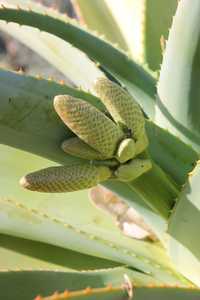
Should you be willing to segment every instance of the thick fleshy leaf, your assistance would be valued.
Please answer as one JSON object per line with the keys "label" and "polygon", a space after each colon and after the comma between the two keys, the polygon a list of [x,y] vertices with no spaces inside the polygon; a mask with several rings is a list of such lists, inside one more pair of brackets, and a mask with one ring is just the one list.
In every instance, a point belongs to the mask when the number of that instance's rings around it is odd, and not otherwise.
{"label": "thick fleshy leaf", "polygon": [[45,31],[55,35],[70,43],[75,47],[86,53],[90,58],[98,62],[121,82],[132,93],[148,115],[153,118],[154,114],[155,94],[156,90],[154,78],[139,65],[133,61],[125,54],[116,48],[114,48],[111,44],[81,28],[73,21],[63,15],[50,11],[45,14],[41,14],[37,9],[34,11],[30,11],[19,9],[10,9],[2,7],[0,11],[0,19],[17,23],[22,25],[26,25],[39,28],[41,31]]}
{"label": "thick fleshy leaf", "polygon": [[141,62],[139,63],[144,63],[143,50],[144,52],[144,40],[143,21],[145,17],[144,12],[145,0],[140,1],[134,0],[120,0],[116,2],[115,0],[104,0],[106,6],[112,17],[116,22],[123,37],[127,45],[130,54],[135,60]]}
{"label": "thick fleshy leaf", "polygon": [[160,40],[161,36],[166,39],[168,35],[168,31],[171,25],[172,17],[175,12],[177,1],[175,0],[166,1],[154,0],[121,0],[117,2],[114,0],[105,0],[108,8],[114,17],[122,33],[131,53],[132,57],[147,65],[152,70],[159,70],[162,59],[162,50],[160,44]]}
{"label": "thick fleshy leaf", "polygon": [[[18,182],[19,174],[24,173],[30,166],[30,160],[33,165],[36,161],[29,153],[22,155],[21,151],[11,151],[9,147],[6,152],[7,156],[2,156],[1,169],[5,177],[0,176],[1,180],[0,184],[1,188],[0,213],[0,232],[6,234],[43,242],[86,254],[99,257],[104,258],[134,267],[148,273],[163,282],[183,284],[182,279],[179,275],[175,273],[167,259],[164,252],[159,245],[148,242],[133,240],[122,235],[109,217],[92,207],[87,198],[86,192],[82,192],[71,194],[42,194],[25,191],[19,187]],[[18,162],[23,161],[24,165],[20,164],[19,167],[12,168]],[[42,160],[37,160],[38,164],[42,165]],[[5,172],[3,161],[7,171]],[[3,153],[1,148],[1,155]],[[10,161],[10,168],[8,163]]]}
{"label": "thick fleshy leaf", "polygon": [[187,174],[195,167],[195,163],[198,159],[198,154],[190,146],[186,144],[179,138],[169,133],[169,131],[163,129],[151,122],[147,120],[146,126],[148,137],[150,142],[149,146],[149,150],[150,154],[155,162],[178,184],[180,189],[187,179]]}
{"label": "thick fleshy leaf", "polygon": [[167,128],[172,132],[177,135],[183,140],[191,144],[199,153],[200,147],[200,136],[199,132],[200,128],[200,120],[199,116],[200,112],[200,104],[199,106],[200,96],[199,78],[200,76],[200,28],[199,24],[200,8],[200,4],[199,0],[194,0],[191,7],[190,1],[184,0],[180,0],[178,7],[169,36],[162,66],[158,87],[158,96],[157,103],[156,122],[163,127]]}
{"label": "thick fleshy leaf", "polygon": [[[167,40],[169,30],[172,22],[172,18],[175,13],[177,5],[177,0],[159,1],[161,0],[145,0],[145,5],[144,12],[145,16],[143,22],[144,29],[143,27],[144,35],[144,62],[147,63],[149,68],[153,70],[159,70],[162,62],[162,58],[164,49],[162,49],[161,43],[161,39]],[[137,2],[137,0],[134,1]]]}
{"label": "thick fleshy leaf", "polygon": [[[52,296],[54,300],[66,300],[70,299],[79,300],[91,300],[95,299],[99,300],[103,299],[110,300],[114,299],[127,300],[135,299],[136,300],[142,300],[147,299],[158,300],[162,299],[166,300],[171,299],[180,300],[184,299],[185,300],[199,300],[200,290],[192,287],[189,289],[181,289],[177,287],[163,286],[155,286],[157,285],[149,286],[133,286],[132,288],[125,282],[124,286],[114,288],[108,292],[108,288],[104,289],[103,288],[99,289],[87,289],[70,293],[53,294]],[[52,300],[51,296],[49,297],[42,297],[41,300]]]}
{"label": "thick fleshy leaf", "polygon": [[[11,35],[18,40],[23,43],[41,56],[66,76],[68,80],[77,86],[81,86],[86,89],[91,88],[94,80],[99,77],[104,75],[103,74],[88,57],[77,49],[73,47],[68,43],[52,35],[45,32],[41,32],[36,29],[29,27],[20,27],[16,24],[13,23],[7,24],[1,20],[0,25],[0,30],[1,30]],[[29,0],[7,0],[3,2],[10,5],[19,5],[24,8],[26,8],[30,6],[36,9],[42,13],[46,12],[46,8]]]}
{"label": "thick fleshy leaf", "polygon": [[[158,265],[157,256],[161,259],[161,265],[166,264],[167,269],[170,268],[162,250],[157,246],[147,242],[139,242],[123,237],[109,218],[90,206],[87,200],[87,192],[85,191],[72,194],[37,194],[23,190],[19,185],[19,178],[32,170],[38,169],[51,165],[50,161],[40,158],[35,155],[1,145],[1,183],[0,181],[2,199],[16,199],[10,202],[6,200],[1,202],[1,232],[8,234],[45,242],[50,244],[57,245],[87,254],[96,255],[104,258],[131,265],[143,270],[153,272],[154,268],[149,261],[152,257],[156,256],[156,265]],[[34,135],[38,143],[39,141],[34,126],[38,126],[36,122],[32,122],[33,127],[29,129],[33,130],[31,136],[28,128],[28,120],[21,118],[26,121],[25,126],[19,127],[20,132],[23,133],[23,128],[27,130],[30,142]],[[2,118],[2,121],[8,122],[4,132],[5,137],[9,126],[9,120],[13,121],[18,114],[14,117],[10,118],[7,110],[7,118]],[[179,279],[174,279],[174,275],[170,275],[164,271],[163,275],[166,280],[179,282]],[[23,148],[24,140],[19,139],[17,145],[14,143],[15,147]],[[132,249],[138,249],[139,257],[134,253],[132,253]],[[145,262],[139,258],[142,254],[144,250]],[[160,269],[156,268],[156,272],[161,279]],[[46,147],[42,133],[43,141],[40,146]],[[13,135],[19,129],[15,126],[15,131],[13,128]],[[7,141],[13,142],[11,134]],[[60,128],[60,125],[54,123],[55,128]],[[46,135],[46,138],[51,140],[51,136]],[[105,239],[102,245],[102,235]],[[129,249],[124,249],[125,243]],[[42,128],[43,135],[46,128]],[[30,147],[29,151],[34,151]],[[19,203],[15,205],[15,200]],[[36,80],[34,87],[36,89]],[[62,162],[59,157],[58,161]],[[37,114],[38,119],[40,114]],[[49,147],[50,152],[52,147]],[[3,101],[0,103],[7,103]]]}
{"label": "thick fleshy leaf", "polygon": [[[172,180],[177,183],[178,189],[181,189],[183,184],[186,182],[188,174],[194,167],[198,157],[197,153],[189,146],[185,144],[179,139],[171,134],[167,131],[160,128],[151,122],[147,121],[146,126],[148,137],[150,142],[149,149],[150,154],[155,162],[170,176]],[[153,211],[147,203],[145,203],[135,190],[134,187],[134,183],[127,184],[120,182],[113,181],[109,181],[103,184],[121,197],[131,206],[141,213],[144,218],[145,222],[149,224],[153,229],[162,241],[165,241],[165,234],[167,223]],[[141,183],[144,182],[142,177],[141,179]],[[151,198],[153,199],[157,196],[155,195]],[[161,197],[160,201],[164,200]],[[161,179],[159,176],[159,182]]]}
{"label": "thick fleshy leaf", "polygon": [[[126,290],[121,286],[115,287],[114,288],[109,286],[104,288],[90,289],[92,288],[87,287],[82,290],[68,291],[64,286],[64,281],[66,286],[68,285],[67,282],[69,282],[69,278],[73,281],[83,280],[78,276],[71,276],[72,280],[70,277],[71,274],[61,274],[54,272],[50,272],[46,273],[42,272],[26,272],[10,273],[11,272],[0,274],[0,278],[3,283],[2,294],[5,299],[9,300],[13,299],[28,300],[39,300],[62,300],[68,299],[79,300],[90,300],[94,299],[117,300],[124,300],[128,299],[128,294]],[[27,288],[19,289],[18,286],[21,287],[25,283]],[[8,292],[9,283],[14,287]],[[47,297],[40,296],[38,293],[40,293],[47,296]],[[59,293],[57,292],[62,288],[63,292]],[[42,285],[40,284],[42,281]]]}
{"label": "thick fleshy leaf", "polygon": [[[167,40],[168,33],[177,5],[177,1],[175,0],[166,1],[154,0],[117,0],[119,1],[111,0],[93,0],[91,5],[87,5],[88,2],[83,0],[76,0],[75,3],[77,3],[85,22],[91,29],[96,30],[100,33],[105,34],[108,39],[117,43],[124,48],[128,48],[133,58],[142,63],[146,63],[151,70],[159,70],[162,59],[162,53],[163,49],[161,48],[160,41],[161,37]],[[125,42],[122,44],[116,36],[116,32],[121,34]],[[117,23],[113,35],[113,27],[108,25],[115,22]],[[99,14],[99,7],[101,12]]]}
{"label": "thick fleshy leaf", "polygon": [[57,115],[53,107],[53,98],[59,94],[68,94],[82,99],[87,98],[89,102],[98,105],[98,100],[94,96],[72,88],[50,81],[37,79],[32,77],[28,77],[7,71],[0,70],[0,87],[1,91],[0,100],[1,111],[0,122],[1,144],[7,144],[11,146],[25,150],[58,162],[67,164],[69,162],[76,161],[76,159],[68,156],[62,151],[60,146],[62,141],[68,136],[73,135],[61,121]]}
{"label": "thick fleshy leaf", "polygon": [[106,260],[101,259],[93,256],[86,255],[73,251],[50,245],[29,240],[9,236],[0,234],[0,271],[36,270],[72,271],[91,270],[103,269],[108,268],[117,267],[118,265],[112,261]]}
{"label": "thick fleshy leaf", "polygon": [[103,184],[104,186],[112,191],[116,194],[131,207],[132,207],[142,215],[145,221],[152,229],[156,234],[162,242],[164,242],[166,237],[165,233],[167,228],[167,224],[166,220],[165,220],[149,207],[147,203],[145,203],[141,196],[137,194],[133,186],[130,184],[125,183],[112,180],[113,181],[109,180],[109,181]]}
{"label": "thick fleshy leaf", "polygon": [[[35,299],[48,300],[52,299],[59,300],[63,299],[84,300],[102,299],[107,300],[145,300],[143,299],[158,300],[162,299],[165,300],[171,299],[178,300],[198,300],[200,295],[200,290],[194,287],[184,288],[149,283],[146,286],[142,284],[138,284],[138,279],[134,280],[130,276],[132,272],[128,272],[124,269],[121,268],[107,271],[75,273],[45,271],[0,272],[0,287],[2,299],[11,300],[17,299],[24,300],[31,300]],[[133,274],[137,276],[137,271]]]}
{"label": "thick fleshy leaf", "polygon": [[125,50],[127,50],[127,45],[122,33],[119,28],[117,22],[114,18],[111,11],[109,10],[105,0],[95,0],[91,1],[77,0],[73,0],[73,4],[76,11],[79,17],[79,22],[87,25],[87,27],[91,30],[97,31],[99,35],[105,35],[106,38],[114,44],[116,43],[119,47]]}
{"label": "thick fleshy leaf", "polygon": [[200,241],[199,237],[200,219],[200,212],[199,191],[200,171],[200,167],[199,162],[194,170],[189,175],[188,181],[183,190],[178,200],[177,206],[175,208],[170,219],[168,231],[170,238],[167,244],[169,253],[174,263],[179,271],[196,285],[200,286]]}

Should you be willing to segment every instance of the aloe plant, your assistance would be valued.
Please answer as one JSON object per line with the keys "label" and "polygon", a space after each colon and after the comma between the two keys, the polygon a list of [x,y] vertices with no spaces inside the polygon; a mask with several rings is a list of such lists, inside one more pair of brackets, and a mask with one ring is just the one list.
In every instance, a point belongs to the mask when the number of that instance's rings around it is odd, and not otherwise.
{"label": "aloe plant", "polygon": [[[74,5],[81,15],[80,24],[64,15],[28,0],[5,0],[0,10],[0,28],[30,47],[63,73],[63,78],[68,77],[72,85],[0,69],[0,128],[1,152],[0,185],[1,189],[0,204],[0,290],[2,299],[50,299],[147,299],[200,299],[200,256],[199,229],[200,224],[198,186],[200,174],[199,165],[199,116],[200,32],[199,22],[200,10],[200,0],[162,1],[158,0],[122,1],[117,2],[112,0],[74,1]],[[155,240],[130,238],[124,235],[105,212],[96,209],[89,200],[88,188],[99,183],[110,190],[138,212],[156,236]],[[20,186],[19,180],[23,177],[20,184],[36,191],[29,191]],[[145,160],[147,164],[144,172],[140,170]],[[117,12],[118,2],[121,8],[121,16]],[[130,40],[133,25],[135,35]],[[79,117],[73,115],[74,107]],[[123,16],[124,12],[129,23]],[[165,46],[164,39],[168,39]]]}

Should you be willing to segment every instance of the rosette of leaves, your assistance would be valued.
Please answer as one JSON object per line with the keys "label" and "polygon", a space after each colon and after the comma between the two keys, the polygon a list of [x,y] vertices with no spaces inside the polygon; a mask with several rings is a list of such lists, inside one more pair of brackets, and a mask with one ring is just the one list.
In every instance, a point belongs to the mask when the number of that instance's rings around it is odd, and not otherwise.
{"label": "rosette of leaves", "polygon": [[[200,6],[199,0],[192,1],[187,0],[173,1],[130,1],[134,5],[130,8],[128,0],[119,2],[121,16],[125,13],[125,20],[116,13],[116,1],[92,1],[89,7],[87,1],[75,1],[82,16],[80,20],[88,25],[89,29],[55,11],[47,9],[30,1],[12,0],[3,5],[0,11],[1,29],[8,32],[45,58],[71,80],[73,86],[44,79],[31,77],[5,70],[0,71],[1,100],[0,105],[1,173],[0,222],[1,242],[0,251],[0,283],[2,299],[82,299],[176,299],[198,299],[200,295],[200,245],[198,237],[199,221],[199,130],[199,77],[200,71],[199,38],[200,28],[199,24]],[[56,95],[64,95],[80,99],[98,109],[124,133],[123,120],[119,118],[117,111],[110,111],[106,89],[100,89],[104,94],[95,94],[91,91],[93,82],[100,77],[108,78],[122,87],[135,99],[142,109],[145,117],[145,126],[149,144],[148,155],[152,162],[152,169],[132,181],[121,181],[111,177],[101,183],[123,199],[130,206],[138,211],[157,236],[159,241],[137,240],[123,236],[109,217],[91,206],[86,190],[69,193],[38,193],[27,191],[20,187],[19,180],[23,175],[46,167],[61,168],[82,165],[86,160],[75,155],[67,155],[59,146],[74,137],[72,130],[63,123],[54,109],[53,100]],[[130,38],[127,32],[132,32],[131,24],[125,21],[134,20],[134,37]],[[94,29],[106,35],[107,40],[90,31]],[[142,151],[132,159],[144,159],[146,154]],[[110,155],[96,160],[101,162],[110,160]],[[163,55],[159,76],[152,72],[158,70]],[[89,91],[74,87],[80,85]],[[165,50],[163,40],[168,39]],[[113,46],[112,42],[117,42],[120,47]],[[127,162],[119,162],[121,168]],[[111,156],[117,153],[115,148]],[[137,52],[132,45],[137,45]],[[162,50],[160,46],[160,37],[162,42]],[[131,50],[129,55],[124,51]],[[133,137],[137,144],[137,137]]]}

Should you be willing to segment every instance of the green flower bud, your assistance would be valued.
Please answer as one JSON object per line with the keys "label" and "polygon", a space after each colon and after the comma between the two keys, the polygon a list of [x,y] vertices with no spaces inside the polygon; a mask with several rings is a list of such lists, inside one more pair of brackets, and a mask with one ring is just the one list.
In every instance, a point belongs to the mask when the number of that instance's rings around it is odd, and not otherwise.
{"label": "green flower bud", "polygon": [[70,192],[90,188],[110,178],[112,174],[110,168],[103,166],[97,166],[86,164],[80,164],[82,165],[63,166],[51,167],[40,170],[29,174],[21,178],[20,185],[25,188],[32,191],[53,193],[66,192]]}
{"label": "green flower bud", "polygon": [[65,124],[82,140],[90,146],[99,152],[107,158],[111,158],[115,153],[117,149],[119,142],[123,139],[124,135],[123,131],[110,119],[104,114],[96,108],[83,100],[75,98],[71,96],[65,95],[55,96],[54,102],[54,106],[56,111]]}
{"label": "green flower bud", "polygon": [[73,137],[64,141],[61,146],[64,152],[77,157],[89,160],[103,160],[107,158],[100,153],[81,140],[77,137]]}
{"label": "green flower bud", "polygon": [[[142,136],[146,135],[145,130],[145,119],[142,111],[138,103],[134,100],[132,96],[117,84],[111,81],[106,78],[99,78],[96,82],[93,88],[96,94],[101,100],[106,107],[115,122],[119,124],[124,131],[130,130],[132,136],[136,142],[141,139],[140,143],[143,142]],[[144,150],[148,144],[146,142],[147,138],[146,136],[145,143],[142,148],[141,145],[137,150],[137,143],[136,146],[136,152],[137,154]]]}
{"label": "green flower bud", "polygon": [[136,145],[133,139],[127,138],[122,141],[119,146],[118,149],[116,157],[119,162],[123,163],[131,159],[135,156],[136,149]]}
{"label": "green flower bud", "polygon": [[126,164],[119,166],[115,173],[114,173],[118,180],[123,181],[127,182],[132,181],[139,177],[151,169],[152,167],[151,161],[148,159],[133,159],[132,161]]}

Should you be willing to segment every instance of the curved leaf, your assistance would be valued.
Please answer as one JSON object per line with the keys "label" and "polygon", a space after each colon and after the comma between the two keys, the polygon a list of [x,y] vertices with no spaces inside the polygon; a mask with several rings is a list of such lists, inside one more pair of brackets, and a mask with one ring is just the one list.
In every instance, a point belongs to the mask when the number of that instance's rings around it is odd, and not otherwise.
{"label": "curved leaf", "polygon": [[[79,198],[76,192],[73,198],[71,194],[55,195],[50,195],[38,194],[36,199],[34,193],[24,191],[18,188],[17,177],[16,171],[13,177],[9,179],[10,183],[1,191],[0,210],[0,232],[6,234],[43,242],[80,252],[85,254],[104,258],[131,266],[147,273],[151,273],[153,277],[164,282],[184,284],[183,279],[176,274],[172,268],[160,246],[149,242],[139,241],[130,239],[122,235],[107,216],[93,208],[90,204],[84,197],[85,192],[79,193]],[[15,193],[16,202],[12,200],[12,193]],[[23,164],[28,164],[25,159]],[[6,200],[4,193],[8,196]],[[30,160],[30,155],[26,158]],[[7,177],[9,176],[7,171]]]}
{"label": "curved leaf", "polygon": [[108,10],[117,24],[122,35],[128,47],[128,50],[131,56],[137,61],[144,64],[144,36],[143,25],[145,10],[144,8],[145,4],[145,0],[140,1],[134,0],[120,0],[116,2],[115,0],[104,0]]}
{"label": "curved leaf", "polygon": [[166,39],[168,35],[168,31],[170,27],[173,15],[175,12],[177,4],[176,0],[165,1],[155,0],[122,0],[117,2],[114,0],[105,0],[107,5],[115,19],[125,39],[133,58],[143,63],[147,64],[148,68],[155,71],[160,69],[160,65],[162,61],[162,50],[160,44],[160,39],[162,35]]}
{"label": "curved leaf", "polygon": [[[150,154],[154,161],[178,184],[178,188],[181,189],[183,184],[186,182],[188,174],[194,167],[198,158],[197,153],[189,146],[185,144],[179,139],[171,134],[167,131],[160,128],[153,123],[147,120],[146,126],[148,137],[150,142],[149,149]],[[166,230],[167,223],[159,216],[154,211],[136,192],[134,188],[134,182],[130,184],[125,184],[121,182],[109,181],[103,184],[121,197],[131,206],[141,213],[146,223],[150,225],[161,241],[165,242],[166,236],[165,234]],[[144,182],[143,178],[142,176],[141,183]],[[155,195],[151,198],[153,199],[157,196]]]}
{"label": "curved leaf", "polygon": [[7,71],[0,70],[0,87],[1,91],[0,100],[1,111],[0,122],[0,129],[1,143],[25,150],[58,162],[67,164],[69,162],[81,161],[79,160],[68,156],[62,151],[60,146],[62,141],[68,136],[72,135],[71,131],[61,122],[53,108],[53,98],[59,94],[68,94],[79,98],[86,99],[93,104],[98,106],[99,101],[96,97],[76,89],[50,81],[20,75]]}
{"label": "curved leaf", "polygon": [[167,244],[169,253],[174,263],[179,271],[196,285],[200,286],[200,242],[199,238],[200,218],[199,186],[200,174],[200,167],[199,162],[194,170],[190,173],[187,184],[185,186],[178,200],[177,206],[175,208],[172,214],[170,219],[168,231],[170,238]]}
{"label": "curved leaf", "polygon": [[111,261],[102,259],[96,257],[83,254],[58,247],[25,239],[18,238],[0,234],[0,271],[37,270],[71,271],[92,270],[103,269],[116,267],[120,265]]}
{"label": "curved leaf", "polygon": [[[88,57],[77,49],[73,47],[68,43],[52,35],[45,32],[41,32],[36,29],[28,27],[20,27],[16,24],[13,23],[7,24],[4,22],[0,22],[0,29],[12,36],[18,40],[23,43],[41,56],[65,75],[68,79],[70,81],[77,86],[81,86],[86,89],[90,89],[95,79],[103,75],[103,74]],[[22,7],[26,8],[30,6],[36,9],[42,13],[45,13],[46,8],[31,1],[23,0],[7,0],[3,2],[13,5],[19,5]]]}
{"label": "curved leaf", "polygon": [[188,174],[194,167],[198,158],[198,154],[192,148],[192,147],[186,144],[179,138],[169,133],[170,132],[162,128],[147,120],[146,126],[148,137],[150,142],[149,146],[149,150],[150,154],[155,162],[178,184],[180,188],[186,182]]}
{"label": "curved leaf", "polygon": [[[86,297],[87,289],[80,291],[76,291],[75,293],[67,294],[69,293],[54,294],[52,295],[53,299],[58,300],[66,300],[70,299],[79,300],[85,299],[87,300],[98,299],[112,299],[131,300],[129,299],[142,300],[147,299],[158,300],[162,299],[166,300],[170,299],[179,300],[191,300],[189,299],[195,300],[199,300],[200,290],[192,287],[189,289],[181,289],[177,287],[163,286],[150,285],[149,287],[133,286],[132,290],[128,285],[126,290],[126,282],[124,286],[120,287],[113,289],[113,293],[109,293],[104,289],[94,289],[90,291]],[[41,298],[41,300],[51,300],[51,297],[44,297],[46,298]],[[124,291],[124,293],[121,292]]]}
{"label": "curved leaf", "polygon": [[[40,300],[48,300],[52,299],[59,300],[63,299],[86,300],[100,299],[113,300],[136,300],[145,300],[143,299],[158,300],[162,299],[165,300],[171,299],[178,300],[198,300],[200,295],[200,290],[192,286],[189,288],[183,288],[149,283],[147,286],[136,283],[138,279],[131,281],[130,273],[122,269],[108,271],[98,272],[93,273],[89,272],[79,273],[55,272],[49,271],[15,272],[6,272],[0,273],[0,282],[1,298],[8,300],[18,299],[23,300],[30,300],[37,295]],[[131,282],[126,282],[128,277]],[[51,293],[53,297],[48,297]],[[43,296],[45,297],[39,297],[39,294]]]}
{"label": "curved leaf", "polygon": [[109,11],[108,7],[105,0],[95,0],[91,1],[77,0],[73,0],[73,4],[79,17],[81,23],[86,24],[89,29],[92,30],[97,31],[100,35],[102,34],[110,41],[115,44],[116,43],[122,49],[127,50],[127,47],[126,42],[123,36],[122,32],[120,32],[120,28],[118,27],[117,20],[114,19],[111,11]]}
{"label": "curved leaf", "polygon": [[[127,298],[127,294],[121,285],[123,282],[123,269],[119,269],[117,270],[99,272],[85,272],[79,273],[77,272],[73,273],[50,271],[32,271],[4,272],[0,273],[0,279],[1,297],[8,300],[18,299],[23,300],[29,300],[36,299],[37,295],[47,296],[56,292],[71,291],[72,299],[79,299],[73,291],[84,289],[85,290],[89,285],[92,289],[99,288],[97,295],[95,289],[92,294],[93,299],[98,299],[98,293],[105,299],[117,299],[122,300]],[[85,300],[87,299],[87,293],[83,291],[80,291],[80,297],[82,295]],[[109,286],[114,283],[113,289]]]}
{"label": "curved leaf", "polygon": [[199,23],[200,7],[200,3],[198,0],[194,0],[191,7],[190,1],[184,0],[180,0],[178,7],[169,36],[162,66],[158,87],[158,93],[156,117],[156,122],[163,127],[167,128],[172,132],[188,143],[190,143],[199,153],[200,145],[200,137],[199,133],[200,127],[200,120],[199,116],[200,112],[200,107],[199,103],[200,97],[199,79],[200,75],[200,28]]}
{"label": "curved leaf", "polygon": [[173,15],[175,14],[177,5],[177,0],[159,1],[161,0],[145,0],[144,11],[145,16],[143,21],[144,25],[143,32],[144,30],[144,60],[148,65],[150,69],[155,70],[159,70],[162,62],[162,58],[164,49],[162,49],[161,44],[161,38],[167,39],[169,30],[171,26]]}
{"label": "curved leaf", "polygon": [[141,214],[145,221],[152,229],[156,234],[158,237],[162,242],[165,240],[166,234],[165,234],[167,227],[167,222],[160,216],[146,203],[145,202],[140,195],[138,195],[131,184],[127,184],[120,182],[112,180],[113,181],[110,180],[102,185],[106,186],[105,187],[112,191],[116,194],[131,207],[132,207]]}
{"label": "curved leaf", "polygon": [[[139,242],[123,237],[119,231],[109,219],[90,205],[87,200],[87,191],[75,193],[59,194],[43,194],[26,191],[19,186],[19,178],[31,170],[43,168],[51,163],[51,162],[34,155],[6,146],[1,145],[1,166],[0,173],[1,199],[6,201],[1,201],[0,226],[0,232],[29,239],[42,241],[50,244],[57,245],[88,254],[95,255],[119,262],[131,265],[143,270],[158,274],[158,278],[161,278],[160,269],[154,269],[150,262],[155,255],[156,259],[156,265],[160,265],[157,256],[161,259],[160,263],[166,265],[167,269],[169,268],[168,263],[161,249],[157,246],[147,242]],[[164,278],[170,279],[175,277],[162,270]],[[146,262],[140,259],[143,251]],[[139,256],[131,251],[133,250],[138,252]],[[8,199],[16,199],[14,202]],[[10,136],[11,141],[13,136]]]}
{"label": "curved leaf", "polygon": [[0,11],[0,19],[39,28],[41,31],[45,31],[63,39],[87,54],[91,58],[99,63],[122,83],[126,86],[128,90],[132,93],[148,115],[153,117],[154,113],[154,98],[156,90],[155,85],[155,81],[151,75],[144,70],[141,66],[137,64],[121,51],[113,47],[107,42],[101,39],[79,27],[67,18],[64,16],[51,12],[44,15],[37,11],[29,11],[18,9],[11,9],[2,7]]}

